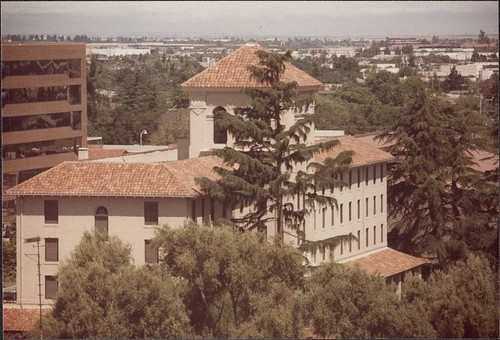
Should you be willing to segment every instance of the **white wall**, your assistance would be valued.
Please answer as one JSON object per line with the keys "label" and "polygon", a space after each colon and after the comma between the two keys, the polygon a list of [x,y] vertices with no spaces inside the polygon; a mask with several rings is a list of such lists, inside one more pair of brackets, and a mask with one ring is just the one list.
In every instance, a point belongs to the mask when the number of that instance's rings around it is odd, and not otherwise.
{"label": "white wall", "polygon": [[[36,251],[32,244],[22,243],[25,238],[41,236],[41,251],[42,298],[46,289],[44,288],[45,275],[56,275],[59,264],[67,258],[75,247],[80,241],[85,231],[93,232],[95,227],[94,216],[96,208],[100,206],[106,207],[108,211],[108,229],[109,235],[115,235],[132,246],[132,257],[136,265],[144,264],[145,257],[144,240],[151,239],[154,235],[155,226],[145,224],[144,217],[144,201],[158,201],[159,225],[168,224],[173,227],[182,225],[186,218],[190,216],[190,200],[179,198],[147,199],[143,198],[69,197],[28,197],[19,200],[17,220],[18,268],[17,282],[18,302],[25,304],[38,304],[38,287]],[[44,238],[59,238],[59,262],[46,262],[44,258]],[[44,223],[44,199],[58,200],[58,210],[59,216],[57,225],[49,225]],[[53,300],[42,299],[43,304],[51,304]]]}

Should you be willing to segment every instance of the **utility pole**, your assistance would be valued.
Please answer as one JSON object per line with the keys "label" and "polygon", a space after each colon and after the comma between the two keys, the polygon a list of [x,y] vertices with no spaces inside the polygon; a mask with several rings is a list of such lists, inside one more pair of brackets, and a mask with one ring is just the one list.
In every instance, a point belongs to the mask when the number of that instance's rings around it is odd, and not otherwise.
{"label": "utility pole", "polygon": [[41,288],[42,284],[41,283],[41,273],[40,252],[40,242],[41,238],[39,236],[37,237],[27,238],[23,241],[26,243],[32,243],[36,242],[37,244],[37,260],[38,276],[38,280],[39,302],[39,308],[40,316],[39,314],[40,322],[39,321],[40,328],[40,339],[43,339],[43,335],[42,316],[42,299]]}

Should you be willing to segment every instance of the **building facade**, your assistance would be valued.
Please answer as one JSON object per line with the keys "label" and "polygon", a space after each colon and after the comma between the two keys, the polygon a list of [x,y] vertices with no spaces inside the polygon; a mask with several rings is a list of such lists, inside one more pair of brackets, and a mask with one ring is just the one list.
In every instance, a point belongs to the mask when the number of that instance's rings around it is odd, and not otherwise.
{"label": "building facade", "polygon": [[[87,123],[86,100],[86,64],[84,44],[64,43],[2,43],[2,162],[3,190],[10,188],[64,161],[77,159],[78,147],[86,147]],[[3,194],[3,221],[8,223],[15,214],[15,204],[14,197]]]}
{"label": "building facade", "polygon": [[[131,245],[135,265],[158,261],[158,253],[150,244],[156,226],[167,224],[175,228],[190,219],[208,226],[214,225],[219,218],[237,217],[247,213],[251,207],[237,206],[204,197],[195,179],[205,177],[215,180],[219,178],[213,170],[214,166],[225,167],[220,158],[206,155],[211,149],[233,144],[229,132],[218,129],[214,117],[215,112],[222,109],[232,114],[235,107],[248,105],[249,100],[240,93],[241,87],[252,86],[247,65],[255,62],[255,46],[245,46],[183,84],[190,96],[191,126],[188,159],[169,162],[125,162],[93,161],[65,162],[16,186],[7,192],[18,199],[17,219],[17,302],[23,305],[36,304],[38,300],[36,244],[22,242],[26,239],[39,237],[42,247],[41,262],[42,300],[45,305],[53,303],[57,290],[57,270],[59,265],[72,251],[86,231],[115,235]],[[311,207],[303,225],[304,237],[310,241],[319,241],[342,235],[352,235],[351,240],[343,242],[337,247],[304,254],[312,266],[328,261],[359,263],[365,270],[381,274],[389,280],[407,271],[420,267],[425,261],[387,248],[387,163],[392,159],[391,155],[351,136],[336,136],[339,144],[329,150],[316,153],[312,161],[322,163],[328,158],[335,158],[343,151],[354,151],[349,169],[337,176],[347,185],[324,194],[336,199],[337,205]],[[311,95],[320,87],[319,81],[290,66],[285,81],[297,81],[302,96]],[[285,243],[298,246],[300,241],[296,231],[285,230]],[[299,116],[295,111],[285,112],[284,124],[290,127]],[[275,224],[270,223],[266,231],[268,237],[276,236]],[[297,164],[291,174],[292,178],[299,169],[306,170],[306,164]],[[315,144],[315,133],[313,127],[306,141]],[[292,198],[293,205],[302,209],[303,200]],[[384,270],[387,265],[393,270]]]}

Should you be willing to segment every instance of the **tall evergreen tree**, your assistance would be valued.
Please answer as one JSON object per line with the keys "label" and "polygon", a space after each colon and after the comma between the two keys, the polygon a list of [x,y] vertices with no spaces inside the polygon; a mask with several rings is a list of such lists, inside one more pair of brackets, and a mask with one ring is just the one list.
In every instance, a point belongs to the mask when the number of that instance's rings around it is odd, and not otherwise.
{"label": "tall evergreen tree", "polygon": [[[313,115],[302,114],[291,127],[285,126],[284,119],[285,114],[300,113],[311,102],[311,98],[299,99],[298,86],[296,82],[285,83],[280,79],[286,68],[285,62],[291,59],[291,53],[276,54],[261,50],[255,52],[260,59],[260,66],[248,66],[255,80],[267,87],[241,89],[251,99],[250,106],[236,109],[234,115],[224,112],[216,112],[216,118],[220,128],[228,130],[235,140],[233,147],[227,147],[213,151],[215,155],[221,158],[232,169],[222,168],[213,169],[223,178],[216,182],[203,178],[197,180],[209,196],[236,204],[244,204],[251,207],[249,213],[233,221],[245,229],[264,228],[267,222],[273,222],[280,237],[284,240],[285,226],[298,231],[308,213],[308,208],[315,204],[336,204],[334,198],[321,195],[317,188],[333,188],[346,184],[334,178],[333,174],[345,170],[351,161],[352,152],[344,152],[335,159],[327,159],[326,164],[310,163],[307,167],[292,174],[297,165],[306,164],[312,159],[315,152],[333,147],[339,142],[334,140],[323,143],[306,145],[308,135],[313,125]],[[303,204],[299,207],[297,196]]]}
{"label": "tall evergreen tree", "polygon": [[450,146],[445,125],[437,107],[437,103],[429,98],[421,84],[415,98],[409,102],[404,115],[386,132],[380,136],[389,145],[386,150],[396,157],[388,173],[388,206],[390,206],[389,217],[396,220],[393,224],[393,229],[390,236],[397,247],[408,252],[420,254],[426,252],[435,253],[444,233],[444,224],[447,212],[443,208],[443,200],[446,194],[446,174],[443,166],[450,155]]}
{"label": "tall evergreen tree", "polygon": [[494,243],[498,244],[498,236],[493,225],[498,219],[498,188],[494,182],[494,172],[481,173],[474,171],[473,152],[483,149],[486,144],[482,123],[484,119],[479,113],[439,102],[428,97],[422,83],[417,89],[417,97],[410,102],[404,115],[390,129],[380,136],[389,146],[385,149],[397,158],[390,167],[388,195],[389,217],[394,219],[389,237],[390,243],[397,248],[415,254],[438,258],[442,266],[465,258],[470,251],[484,252],[495,263]]}

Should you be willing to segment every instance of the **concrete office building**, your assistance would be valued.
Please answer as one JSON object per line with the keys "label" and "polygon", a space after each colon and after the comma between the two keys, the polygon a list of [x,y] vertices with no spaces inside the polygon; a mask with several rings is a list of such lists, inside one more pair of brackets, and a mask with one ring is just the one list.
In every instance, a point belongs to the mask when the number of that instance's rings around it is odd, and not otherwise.
{"label": "concrete office building", "polygon": [[64,161],[77,160],[78,147],[86,147],[87,123],[86,100],[86,71],[85,44],[69,43],[2,43],[1,71],[2,75],[2,156],[3,196],[3,223],[9,223],[15,215],[15,204],[14,197],[5,194],[5,190],[18,184]]}

